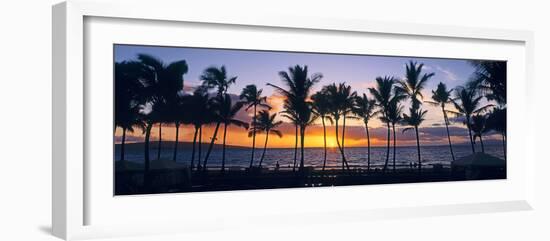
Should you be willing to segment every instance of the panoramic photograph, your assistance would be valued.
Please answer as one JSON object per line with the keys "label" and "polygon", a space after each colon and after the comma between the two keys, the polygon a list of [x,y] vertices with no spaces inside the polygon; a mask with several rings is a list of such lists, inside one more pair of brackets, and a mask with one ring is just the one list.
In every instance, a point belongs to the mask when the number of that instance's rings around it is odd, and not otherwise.
{"label": "panoramic photograph", "polygon": [[507,61],[345,54],[157,46],[114,44],[113,49],[114,112],[113,135],[114,195],[121,195],[312,187],[506,179],[506,106]]}

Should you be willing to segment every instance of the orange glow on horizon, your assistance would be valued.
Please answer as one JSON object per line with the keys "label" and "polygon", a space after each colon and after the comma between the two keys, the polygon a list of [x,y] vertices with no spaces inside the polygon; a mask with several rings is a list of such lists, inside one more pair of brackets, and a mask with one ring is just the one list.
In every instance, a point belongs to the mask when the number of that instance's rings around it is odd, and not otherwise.
{"label": "orange glow on horizon", "polygon": [[[251,147],[252,143],[252,139],[244,129],[231,126],[227,130],[226,144],[234,146]],[[283,137],[280,138],[273,134],[269,136],[267,148],[293,148],[295,144],[295,138],[294,133],[283,133]],[[319,147],[324,147],[324,140],[322,131],[318,133],[311,130],[306,132],[306,136],[304,142],[306,148]],[[367,141],[366,137],[361,132],[361,138],[350,138],[350,133],[346,130],[345,147],[367,147]],[[179,135],[179,142],[193,142],[194,129],[190,126],[180,126]],[[175,126],[162,125],[162,141],[175,141]],[[333,126],[327,127],[327,147],[332,148],[338,147],[333,128]],[[215,128],[213,125],[203,127],[202,143],[209,143]],[[134,142],[144,142],[144,136],[139,130],[134,133],[127,133],[127,143]],[[265,133],[258,133],[256,136],[256,147],[262,148],[265,141]],[[381,139],[375,138],[371,136],[371,146],[386,146],[386,138]],[[222,144],[223,138],[223,125],[221,125],[218,131],[216,140],[216,144]],[[158,141],[158,124],[152,128],[151,135],[151,141]],[[415,141],[406,141],[397,139],[399,145],[415,145]],[[122,130],[117,127],[115,136],[119,137],[122,136]],[[341,135],[338,140],[341,144]],[[298,137],[298,147],[300,140]]]}

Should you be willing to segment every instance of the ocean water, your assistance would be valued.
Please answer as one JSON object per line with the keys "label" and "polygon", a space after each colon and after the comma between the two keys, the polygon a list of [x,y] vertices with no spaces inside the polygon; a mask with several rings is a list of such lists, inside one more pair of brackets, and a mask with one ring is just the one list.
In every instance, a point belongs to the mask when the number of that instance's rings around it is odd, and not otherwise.
{"label": "ocean water", "polygon": [[[292,167],[294,159],[294,148],[277,148],[275,149],[267,149],[262,166],[271,168],[275,167],[278,161],[281,168],[287,168]],[[448,146],[421,146],[421,154],[423,165],[440,164],[449,165],[452,160]],[[251,148],[226,148],[226,167],[249,167],[251,156]],[[410,163],[414,163],[418,161],[417,151],[416,146],[396,147],[396,166],[409,167]],[[366,167],[367,163],[367,147],[345,147],[345,154],[349,165]],[[304,153],[305,166],[309,166],[322,167],[323,162],[324,148],[305,148]],[[384,166],[386,154],[386,147],[371,147],[371,168]],[[327,166],[334,168],[341,168],[341,155],[338,148],[328,148],[327,153]],[[214,148],[208,161],[208,167],[215,169],[221,166],[222,153],[221,148]],[[143,150],[134,148],[127,150],[125,154],[125,160],[142,163],[144,159]],[[178,148],[177,163],[190,164],[192,148]],[[456,159],[472,154],[470,145],[454,145],[453,149]],[[491,144],[485,146],[485,152],[496,157],[503,158],[504,154],[502,145]],[[161,159],[171,160],[173,156],[173,146],[168,144],[163,146],[161,153]],[[254,165],[258,165],[263,148],[256,148]],[[152,161],[156,160],[157,154],[157,149],[154,145],[150,151],[150,156]],[[208,145],[203,143],[202,152],[202,158],[204,159]],[[118,145],[115,149],[115,160],[118,160],[120,155]],[[393,147],[391,147],[389,165],[391,166],[393,162]],[[475,151],[481,151],[481,147],[478,144]],[[298,165],[300,158],[300,149],[298,149]],[[197,151],[195,159],[198,155]]]}

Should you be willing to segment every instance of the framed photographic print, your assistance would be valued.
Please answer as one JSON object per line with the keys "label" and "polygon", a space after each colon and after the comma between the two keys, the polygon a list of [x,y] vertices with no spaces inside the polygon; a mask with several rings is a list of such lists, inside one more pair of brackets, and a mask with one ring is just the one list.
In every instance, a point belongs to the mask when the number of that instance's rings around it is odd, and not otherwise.
{"label": "framed photographic print", "polygon": [[532,149],[532,126],[528,125],[532,40],[531,32],[392,23],[367,22],[341,19],[303,19],[284,16],[204,16],[199,8],[184,17],[177,13],[179,3],[154,5],[160,11],[150,12],[150,4],[138,3],[129,10],[121,3],[99,3],[91,1],[70,1],[53,7],[54,66],[53,229],[55,235],[67,239],[158,233],[189,232],[250,224],[259,225],[291,219],[291,223],[374,219],[386,216],[408,217],[532,209],[535,158]]}
{"label": "framed photographic print", "polygon": [[[506,179],[506,61],[429,58],[295,52],[154,46],[114,44],[114,141],[115,195],[305,187],[472,180]],[[313,72],[314,67],[324,72]],[[290,63],[308,63],[287,66]]]}

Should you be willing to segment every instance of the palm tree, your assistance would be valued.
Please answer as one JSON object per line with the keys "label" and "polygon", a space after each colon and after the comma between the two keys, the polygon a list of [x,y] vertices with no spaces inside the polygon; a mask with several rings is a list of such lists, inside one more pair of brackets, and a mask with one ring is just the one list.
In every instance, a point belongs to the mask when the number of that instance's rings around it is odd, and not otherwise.
{"label": "palm tree", "polygon": [[[353,108],[354,101],[358,93],[351,91],[351,86],[341,83],[338,86],[334,83],[324,87],[323,90],[326,94],[329,101],[329,107],[331,114],[334,119],[335,123],[336,140],[342,159],[342,170],[346,167],[349,171],[349,165],[345,156],[345,135],[346,119],[350,117],[350,113],[352,112]],[[343,120],[341,142],[339,138],[339,121],[341,119]]]}
{"label": "palm tree", "polygon": [[[133,107],[126,111],[127,116],[124,117],[118,120],[116,126],[122,128],[122,133],[120,153],[120,161],[125,160],[125,152],[126,132],[134,133],[136,127],[140,129],[144,134],[145,130],[145,124],[142,119],[141,115],[139,112],[139,108]],[[125,115],[122,113],[117,114],[120,116]]]}
{"label": "palm tree", "polygon": [[414,128],[416,137],[417,149],[418,156],[419,172],[421,172],[422,166],[421,154],[420,150],[420,146],[419,131],[418,132],[419,127],[425,119],[425,116],[427,112],[426,110],[422,110],[421,108],[416,108],[412,107],[409,109],[410,113],[409,115],[405,114],[403,114],[403,119],[405,123],[411,126],[413,126],[411,129],[411,127],[403,129],[403,133],[409,130]]}
{"label": "palm tree", "polygon": [[311,103],[308,99],[312,88],[315,84],[321,80],[322,74],[318,73],[308,76],[308,69],[307,65],[303,67],[297,65],[293,67],[289,67],[288,72],[284,71],[280,71],[279,74],[283,83],[288,89],[287,89],[268,83],[268,85],[273,87],[286,98],[286,108],[295,115],[298,124],[300,128],[300,132],[301,144],[300,148],[301,152],[300,170],[304,170],[304,150],[305,130],[307,126],[311,124],[314,116],[311,109]]}
{"label": "palm tree", "polygon": [[301,141],[300,145],[301,149],[300,164],[299,170],[304,171],[305,163],[304,158],[305,138],[306,128],[314,123],[318,117],[313,111],[311,102],[307,102],[306,109],[303,109],[300,113],[299,111],[300,121],[300,135]]}
{"label": "palm tree", "polygon": [[[145,143],[144,147],[145,165],[145,170],[148,171],[150,167],[150,155],[149,153],[150,149],[149,145],[150,145],[151,132],[153,127],[155,123],[166,120],[164,114],[166,113],[165,109],[166,103],[165,105],[164,99],[158,98],[154,98],[148,101],[146,107],[143,107],[142,112],[144,112],[144,120],[146,124],[145,131]],[[159,143],[160,146],[160,140]]]}
{"label": "palm tree", "polygon": [[321,118],[323,128],[324,148],[323,166],[322,169],[324,171],[326,167],[327,155],[327,146],[326,129],[326,125],[325,120],[327,120],[332,124],[333,122],[331,117],[329,116],[330,112],[330,103],[329,98],[326,93],[322,92],[324,91],[320,91],[311,96],[311,100],[313,101],[313,110],[317,116]]}
{"label": "palm tree", "polygon": [[239,97],[242,100],[244,100],[244,102],[247,106],[245,110],[253,109],[253,114],[251,126],[252,128],[252,152],[250,162],[250,167],[252,167],[254,160],[255,148],[256,130],[253,128],[256,126],[255,124],[257,112],[257,108],[258,106],[266,108],[269,110],[272,108],[266,103],[268,98],[262,95],[262,89],[257,89],[256,85],[252,84],[246,86],[242,91]]}
{"label": "palm tree", "polygon": [[222,65],[220,68],[213,66],[206,68],[200,78],[203,81],[201,85],[207,89],[217,89],[217,94],[222,95],[226,93],[231,84],[235,83],[237,78],[236,76],[232,77],[228,76],[225,66]]}
{"label": "palm tree", "polygon": [[145,125],[140,111],[142,102],[140,96],[143,86],[140,80],[142,77],[143,65],[136,61],[123,61],[125,62],[115,63],[115,128],[119,126],[122,130],[122,136],[120,152],[120,160],[125,160],[125,144],[127,131],[134,132],[134,126],[145,132]]}
{"label": "palm tree", "polygon": [[192,95],[186,96],[186,100],[183,101],[186,111],[184,118],[183,123],[193,125],[194,130],[191,159],[190,162],[191,169],[193,169],[195,165],[195,158],[196,154],[197,144],[198,142],[198,163],[200,163],[202,151],[202,126],[210,122],[212,118],[213,114],[213,110],[210,106],[210,102],[208,94],[204,88],[196,88]]}
{"label": "palm tree", "polygon": [[[207,172],[207,164],[214,145],[217,139],[217,135],[222,122],[223,121],[221,115],[221,109],[223,105],[225,95],[216,95],[215,97],[209,100],[209,107],[211,112],[208,114],[210,115],[207,124],[215,124],[215,126],[211,139],[202,164],[203,171]],[[202,131],[202,127],[201,129],[200,131]]]}
{"label": "palm tree", "polygon": [[171,113],[170,111],[171,118],[174,122],[175,128],[176,130],[175,135],[175,139],[173,152],[173,156],[172,160],[176,162],[178,152],[179,136],[179,131],[180,125],[187,121],[186,118],[186,114],[188,113],[184,113],[187,109],[186,103],[185,103],[188,99],[183,94],[179,94],[174,100],[171,104],[171,109],[172,107]]}
{"label": "palm tree", "polygon": [[281,112],[282,116],[286,118],[291,121],[295,128],[295,142],[294,149],[293,168],[293,172],[296,171],[297,161],[298,146],[299,124],[297,113],[293,111],[294,107],[291,107],[291,103],[287,100],[285,100],[284,107],[285,110]]}
{"label": "palm tree", "polygon": [[387,126],[387,139],[386,158],[383,171],[386,172],[389,160],[390,138],[390,122],[388,117],[389,115],[389,111],[392,98],[394,91],[394,85],[397,81],[396,78],[389,76],[383,77],[376,77],[376,87],[372,88],[369,88],[369,91],[373,96],[381,110],[382,115],[380,118]]}
{"label": "palm tree", "polygon": [[472,80],[477,86],[477,88],[483,92],[488,100],[494,100],[502,107],[506,105],[506,95],[507,87],[506,89],[507,75],[507,65],[505,61],[493,61],[473,60],[468,62],[475,68],[475,72],[472,76]]}
{"label": "palm tree", "polygon": [[166,64],[159,59],[153,56],[145,54],[138,54],[138,59],[141,63],[146,68],[148,73],[146,78],[144,78],[145,86],[145,93],[148,100],[148,104],[157,111],[149,117],[155,117],[155,119],[149,118],[148,125],[146,128],[146,139],[145,150],[146,167],[148,167],[149,157],[149,143],[150,133],[152,126],[155,122],[159,123],[159,141],[157,159],[160,159],[162,136],[162,123],[169,121],[168,115],[166,111],[170,109],[167,107],[168,103],[173,102],[181,90],[183,90],[183,75],[187,73],[189,67],[184,59]]}
{"label": "palm tree", "polygon": [[[222,66],[219,68],[213,66],[204,70],[204,71],[200,78],[203,82],[202,83],[202,87],[206,89],[217,89],[217,96],[214,100],[216,107],[220,108],[223,102],[224,96],[231,84],[235,83],[237,77],[229,77],[226,70],[225,66]],[[221,110],[217,109],[216,127],[215,127],[208,150],[207,150],[205,158],[203,162],[203,167],[206,172],[206,165],[212,150],[215,142],[217,139],[217,134],[222,121],[219,117],[220,111]]]}
{"label": "palm tree", "polygon": [[263,110],[258,113],[257,122],[253,122],[257,125],[250,130],[248,135],[251,136],[255,133],[254,130],[262,131],[266,134],[263,151],[260,159],[259,166],[261,169],[265,155],[267,147],[269,136],[270,134],[274,134],[282,138],[282,131],[275,129],[282,124],[282,121],[275,121],[276,114],[270,115],[267,110]]}
{"label": "palm tree", "polygon": [[423,98],[421,91],[425,88],[425,86],[428,80],[436,74],[432,73],[426,74],[427,73],[422,74],[423,64],[417,64],[416,62],[410,61],[406,66],[405,80],[399,81],[399,85],[395,88],[400,92],[405,94],[411,99],[413,108],[418,108],[421,103],[421,98]]}
{"label": "palm tree", "polygon": [[469,62],[475,67],[475,71],[471,78],[472,81],[488,100],[492,100],[496,101],[499,107],[494,110],[489,116],[487,122],[488,128],[496,131],[500,133],[502,137],[502,141],[504,156],[506,160],[506,116],[507,70],[507,63],[503,61],[487,61],[473,60]]}
{"label": "palm tree", "polygon": [[386,118],[387,118],[386,122],[391,123],[393,136],[393,170],[395,173],[396,169],[396,137],[395,126],[398,122],[402,121],[402,117],[403,107],[400,103],[401,100],[405,98],[406,97],[397,93],[391,98],[389,106]]}
{"label": "palm tree", "polygon": [[484,112],[486,110],[494,105],[488,104],[480,107],[483,96],[479,95],[477,90],[476,90],[475,86],[471,86],[470,88],[460,87],[455,88],[455,97],[451,101],[454,105],[458,112],[455,114],[460,116],[464,116],[466,120],[465,120],[464,124],[468,127],[469,138],[471,146],[472,151],[475,155],[475,151],[474,140],[472,134],[471,126],[470,126],[472,115]]}
{"label": "palm tree", "polygon": [[[349,118],[356,118],[352,116],[351,116],[354,105],[354,101],[357,96],[357,94],[355,91],[351,91],[351,86],[349,85],[346,86],[345,83],[340,83],[339,86],[339,95],[340,109],[342,116],[343,123],[342,124],[342,145],[341,150],[343,156],[345,152],[345,142],[346,124],[346,120]],[[349,166],[348,164],[348,168],[349,170]]]}
{"label": "palm tree", "polygon": [[441,82],[437,86],[436,90],[432,90],[432,97],[433,102],[429,101],[427,101],[427,102],[436,106],[440,106],[443,114],[444,121],[446,128],[451,156],[453,161],[455,160],[451,139],[449,128],[449,124],[450,122],[447,115],[448,110],[445,109],[447,104],[451,103],[451,94],[453,90],[447,90],[447,88],[445,84]]}
{"label": "palm tree", "polygon": [[371,147],[369,129],[368,122],[380,112],[376,110],[376,101],[373,99],[369,99],[366,94],[362,93],[364,94],[355,98],[355,103],[353,111],[355,115],[362,119],[365,126],[366,133],[367,137],[367,171],[370,171],[370,165]]}
{"label": "palm tree", "polygon": [[469,123],[471,129],[474,134],[473,133],[474,144],[477,137],[479,137],[480,142],[482,150],[482,153],[485,153],[484,145],[482,135],[490,130],[486,128],[487,118],[485,115],[477,114],[473,116],[472,117],[471,123]]}
{"label": "palm tree", "polygon": [[505,161],[506,159],[506,125],[507,127],[506,118],[506,108],[495,108],[489,113],[486,124],[488,129],[498,132],[501,136],[503,150],[503,154]]}
{"label": "palm tree", "polygon": [[244,104],[243,102],[237,102],[236,104],[232,104],[231,98],[229,94],[225,94],[222,102],[220,108],[220,119],[224,125],[223,135],[222,150],[222,166],[221,168],[222,174],[225,170],[226,144],[226,140],[227,130],[228,126],[233,125],[244,128],[244,129],[248,129],[248,123],[235,119],[236,114],[240,111]]}

